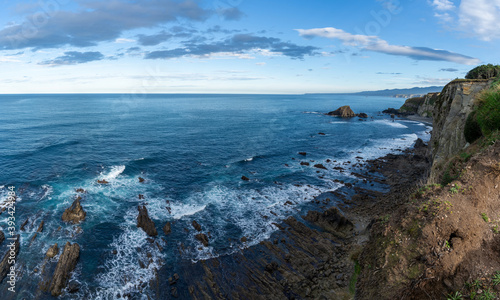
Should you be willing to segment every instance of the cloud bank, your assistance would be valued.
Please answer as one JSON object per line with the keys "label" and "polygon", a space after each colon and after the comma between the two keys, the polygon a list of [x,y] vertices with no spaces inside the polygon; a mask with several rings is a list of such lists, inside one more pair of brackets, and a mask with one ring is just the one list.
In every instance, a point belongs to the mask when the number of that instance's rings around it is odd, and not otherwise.
{"label": "cloud bank", "polygon": [[306,38],[321,37],[341,40],[346,45],[360,48],[361,49],[391,55],[402,56],[418,60],[445,61],[468,65],[476,65],[480,63],[479,59],[474,58],[460,54],[451,52],[444,50],[435,49],[424,47],[414,47],[394,45],[390,45],[387,41],[383,40],[376,36],[358,35],[354,35],[339,29],[328,27],[326,28],[304,29],[297,29],[300,35]]}
{"label": "cloud bank", "polygon": [[68,51],[70,52],[65,52],[63,56],[58,57],[53,60],[44,61],[38,64],[43,65],[56,66],[69,65],[73,65],[102,60],[105,58],[103,54],[99,52],[88,52]]}

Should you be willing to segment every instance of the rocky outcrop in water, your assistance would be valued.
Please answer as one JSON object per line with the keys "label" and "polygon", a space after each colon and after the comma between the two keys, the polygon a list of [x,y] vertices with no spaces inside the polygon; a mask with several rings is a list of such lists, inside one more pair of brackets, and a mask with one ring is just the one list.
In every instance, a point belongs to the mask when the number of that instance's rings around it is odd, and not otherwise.
{"label": "rocky outcrop in water", "polygon": [[4,234],[1,230],[0,232],[0,246],[2,244],[5,238]]}
{"label": "rocky outcrop in water", "polygon": [[336,116],[338,116],[344,118],[351,118],[356,116],[356,115],[349,106],[343,106],[334,111],[327,113],[327,115]]}
{"label": "rocky outcrop in water", "polygon": [[59,252],[58,244],[56,243],[48,249],[46,253],[45,257],[50,259],[51,258],[55,257]]}
{"label": "rocky outcrop in water", "polygon": [[1,261],[0,262],[0,283],[1,283],[10,271],[11,263],[9,263],[9,261],[16,260],[20,249],[20,245],[19,241],[20,237],[18,234],[15,241],[11,242],[9,242],[9,244],[6,249],[7,249]]}
{"label": "rocky outcrop in water", "polygon": [[80,222],[84,220],[86,216],[86,212],[83,209],[80,203],[81,198],[77,197],[76,199],[69,208],[65,210],[62,216],[62,220],[65,222],[71,222],[75,224]]}
{"label": "rocky outcrop in water", "polygon": [[137,227],[139,227],[143,229],[149,236],[157,236],[157,230],[156,230],[154,221],[151,220],[148,214],[148,212],[146,206],[138,206],[138,209],[139,213],[137,219]]}
{"label": "rocky outcrop in water", "polygon": [[66,286],[70,277],[71,272],[75,269],[79,256],[80,250],[80,246],[76,243],[72,244],[67,242],[57,264],[57,265],[51,280],[49,290],[52,295],[56,297],[61,295],[62,291]]}

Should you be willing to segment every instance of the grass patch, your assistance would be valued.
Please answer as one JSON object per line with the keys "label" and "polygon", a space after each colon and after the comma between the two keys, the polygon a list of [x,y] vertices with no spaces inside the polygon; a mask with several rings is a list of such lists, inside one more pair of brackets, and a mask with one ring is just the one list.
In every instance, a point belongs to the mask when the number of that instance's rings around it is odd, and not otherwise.
{"label": "grass patch", "polygon": [[358,261],[356,259],[355,264],[355,271],[353,275],[350,280],[349,285],[349,292],[354,295],[356,290],[356,284],[359,276],[361,272],[361,267]]}
{"label": "grass patch", "polygon": [[481,213],[481,214],[482,219],[486,222],[489,222],[489,219],[487,215],[485,214],[487,213]]}

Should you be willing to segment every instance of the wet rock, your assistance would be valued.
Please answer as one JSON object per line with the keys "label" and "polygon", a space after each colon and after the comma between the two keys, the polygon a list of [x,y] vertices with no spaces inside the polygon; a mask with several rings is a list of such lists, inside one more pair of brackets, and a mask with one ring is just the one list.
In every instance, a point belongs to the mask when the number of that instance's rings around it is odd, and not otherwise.
{"label": "wet rock", "polygon": [[199,232],[203,230],[202,229],[201,225],[194,220],[193,220],[192,224],[193,228]]}
{"label": "wet rock", "polygon": [[165,235],[169,235],[171,232],[171,224],[172,223],[168,222],[164,225],[163,229],[163,233],[164,231]]}
{"label": "wet rock", "polygon": [[299,156],[300,155],[306,156],[308,154],[305,152],[298,152]]}
{"label": "wet rock", "polygon": [[275,262],[270,262],[272,263],[267,264],[265,268],[265,272],[266,271],[272,274],[272,273],[278,269],[279,265]]}
{"label": "wet rock", "polygon": [[389,114],[397,114],[400,112],[397,109],[393,108],[389,108],[387,109],[382,111],[382,113]]}
{"label": "wet rock", "polygon": [[173,276],[168,278],[169,284],[172,285],[176,284],[180,277],[179,276],[176,272]]}
{"label": "wet rock", "polygon": [[72,244],[67,242],[61,255],[58,262],[50,283],[50,287],[49,289],[52,295],[56,297],[61,295],[62,291],[66,286],[70,277],[71,273],[75,268],[79,257],[80,249],[79,245],[76,243]]}
{"label": "wet rock", "polygon": [[77,281],[73,280],[69,282],[68,287],[68,292],[71,294],[73,294],[79,291],[80,287],[80,285]]}
{"label": "wet rock", "polygon": [[78,193],[86,193],[86,191],[82,188],[78,188],[74,190]]}
{"label": "wet rock", "polygon": [[171,294],[174,298],[178,298],[178,292],[176,287],[172,287],[171,290]]}
{"label": "wet rock", "polygon": [[138,177],[139,182],[142,183],[146,180],[145,179],[141,177]]}
{"label": "wet rock", "polygon": [[102,180],[97,180],[97,183],[102,184],[109,184],[109,182],[104,179]]}
{"label": "wet rock", "polygon": [[349,106],[343,106],[334,111],[327,113],[327,115],[335,116],[339,116],[343,118],[348,118],[355,117],[356,115]]}
{"label": "wet rock", "polygon": [[311,165],[308,163],[310,162],[301,162],[300,165],[307,166]]}
{"label": "wet rock", "polygon": [[325,136],[326,134],[322,132],[318,133],[318,135],[320,135]]}
{"label": "wet rock", "polygon": [[65,222],[71,222],[76,224],[84,220],[86,216],[86,212],[83,209],[80,203],[80,197],[77,197],[77,198],[69,208],[65,210],[62,216],[62,220]]}
{"label": "wet rock", "polygon": [[208,247],[209,243],[208,237],[205,234],[201,233],[196,235],[195,234],[195,238],[199,241],[206,247]]}
{"label": "wet rock", "polygon": [[245,181],[249,181],[251,179],[247,178],[249,177],[243,176],[240,178]]}
{"label": "wet rock", "polygon": [[365,113],[359,113],[358,116],[360,118],[368,118],[368,115]]}
{"label": "wet rock", "polygon": [[327,170],[327,169],[324,165],[320,164],[315,164],[314,167]]}
{"label": "wet rock", "polygon": [[241,242],[245,243],[246,242],[248,241],[247,236],[246,238],[245,236],[241,238]]}
{"label": "wet rock", "polygon": [[144,206],[138,206],[138,209],[139,213],[137,219],[137,227],[139,227],[143,229],[149,236],[155,236],[157,235],[157,231],[154,223],[150,218],[148,214],[147,208]]}
{"label": "wet rock", "polygon": [[4,247],[6,250],[2,260],[0,262],[0,283],[2,282],[7,275],[10,270],[11,265],[9,262],[12,258],[13,255],[16,259],[20,249],[20,245],[19,241],[20,237],[18,234],[16,237],[16,241],[8,243],[7,247]]}
{"label": "wet rock", "polygon": [[23,223],[20,228],[21,231],[25,231],[25,227],[28,223],[29,219],[28,217]]}
{"label": "wet rock", "polygon": [[42,232],[43,231],[44,221],[42,220],[37,230],[37,232]]}
{"label": "wet rock", "polygon": [[0,230],[0,246],[2,244],[5,238],[5,237],[4,233]]}

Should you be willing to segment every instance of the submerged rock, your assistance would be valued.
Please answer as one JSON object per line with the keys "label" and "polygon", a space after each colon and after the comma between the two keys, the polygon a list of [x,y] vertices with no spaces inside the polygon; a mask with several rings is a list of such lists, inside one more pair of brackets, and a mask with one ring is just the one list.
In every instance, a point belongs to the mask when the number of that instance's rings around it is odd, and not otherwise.
{"label": "submerged rock", "polygon": [[86,193],[86,191],[82,188],[78,188],[74,190],[78,193]]}
{"label": "submerged rock", "polygon": [[72,203],[71,207],[67,208],[64,212],[62,216],[62,220],[65,222],[71,222],[76,224],[84,220],[86,216],[86,212],[83,209],[80,203],[80,197],[76,197],[78,198]]}
{"label": "submerged rock", "polygon": [[243,176],[240,178],[245,181],[249,181],[251,179],[247,178],[249,177]]}
{"label": "submerged rock", "polygon": [[72,244],[67,242],[61,255],[58,262],[50,283],[50,287],[49,289],[52,295],[56,297],[61,295],[62,291],[66,286],[70,277],[71,272],[75,269],[79,256],[80,248],[77,243]]}
{"label": "submerged rock", "polygon": [[335,116],[339,116],[343,118],[348,118],[355,117],[356,115],[349,106],[343,106],[334,111],[327,113],[327,115]]}
{"label": "submerged rock", "polygon": [[139,182],[142,183],[146,180],[145,179],[141,177],[138,177]]}
{"label": "submerged rock", "polygon": [[169,235],[171,232],[171,224],[172,223],[168,222],[164,225],[163,229],[163,233],[164,231],[165,235]]}
{"label": "submerged rock", "polygon": [[155,236],[157,235],[157,231],[154,223],[150,218],[148,214],[147,208],[144,206],[138,206],[138,209],[139,213],[137,219],[137,227],[139,227],[143,229],[149,236]]}
{"label": "submerged rock", "polygon": [[192,225],[198,232],[202,231],[202,229],[201,225],[194,220],[193,219]]}
{"label": "submerged rock", "polygon": [[109,182],[104,179],[102,180],[97,180],[97,183],[102,184],[109,184]]}
{"label": "submerged rock", "polygon": [[205,234],[201,233],[199,234],[198,234],[194,237],[198,240],[206,247],[208,247],[209,243],[208,237]]}
{"label": "submerged rock", "polygon": [[358,116],[360,118],[368,118],[368,115],[365,113],[359,113]]}
{"label": "submerged rock", "polygon": [[327,170],[327,169],[324,165],[320,164],[316,164],[313,166],[320,169],[324,169]]}
{"label": "submerged rock", "polygon": [[307,166],[311,165],[308,163],[310,162],[301,162],[300,165]]}
{"label": "submerged rock", "polygon": [[297,154],[305,156],[308,154],[305,152],[300,152]]}

